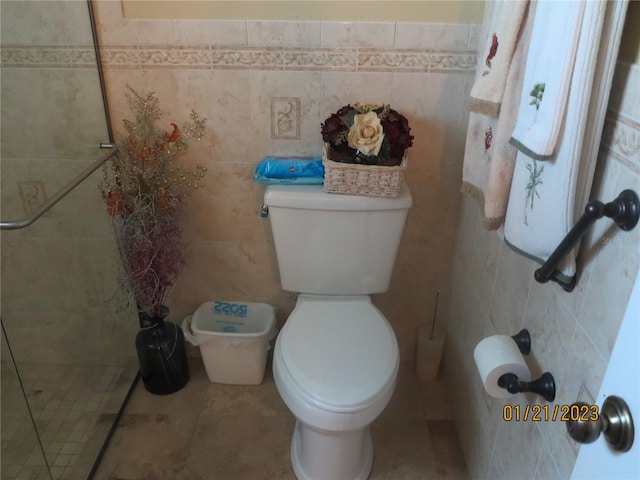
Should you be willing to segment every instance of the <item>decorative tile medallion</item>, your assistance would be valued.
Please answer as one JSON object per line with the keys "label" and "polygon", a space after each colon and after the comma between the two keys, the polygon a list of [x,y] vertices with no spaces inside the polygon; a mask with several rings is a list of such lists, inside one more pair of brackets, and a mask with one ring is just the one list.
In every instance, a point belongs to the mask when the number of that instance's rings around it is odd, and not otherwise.
{"label": "decorative tile medallion", "polygon": [[47,198],[44,183],[43,181],[19,181],[18,186],[21,200],[25,214],[29,217],[39,209],[45,202]]}
{"label": "decorative tile medallion", "polygon": [[275,97],[271,99],[271,138],[276,139],[300,139],[300,98],[294,97]]}
{"label": "decorative tile medallion", "polygon": [[640,173],[640,123],[619,113],[614,112],[610,110],[607,114],[603,130],[601,149],[606,150],[613,157],[620,161],[634,171]]}

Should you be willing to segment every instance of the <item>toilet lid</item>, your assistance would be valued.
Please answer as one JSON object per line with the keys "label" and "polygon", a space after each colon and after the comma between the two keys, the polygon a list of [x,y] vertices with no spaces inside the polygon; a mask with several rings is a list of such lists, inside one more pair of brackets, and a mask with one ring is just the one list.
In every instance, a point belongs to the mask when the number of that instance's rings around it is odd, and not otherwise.
{"label": "toilet lid", "polygon": [[279,340],[283,364],[305,398],[318,407],[337,412],[353,411],[376,399],[379,393],[395,381],[398,362],[398,348],[394,333],[385,318],[367,297],[349,300],[334,299],[328,300],[307,300],[297,305],[282,331]]}

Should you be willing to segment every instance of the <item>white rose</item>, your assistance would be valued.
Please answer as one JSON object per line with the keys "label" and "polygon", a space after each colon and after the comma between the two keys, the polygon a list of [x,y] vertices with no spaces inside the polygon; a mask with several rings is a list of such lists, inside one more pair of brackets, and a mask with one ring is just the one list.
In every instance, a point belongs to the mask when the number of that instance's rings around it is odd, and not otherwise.
{"label": "white rose", "polygon": [[366,156],[378,155],[384,138],[383,129],[381,125],[380,120],[375,112],[371,111],[365,114],[356,114],[354,118],[354,122],[349,131],[347,137],[349,147],[354,148]]}

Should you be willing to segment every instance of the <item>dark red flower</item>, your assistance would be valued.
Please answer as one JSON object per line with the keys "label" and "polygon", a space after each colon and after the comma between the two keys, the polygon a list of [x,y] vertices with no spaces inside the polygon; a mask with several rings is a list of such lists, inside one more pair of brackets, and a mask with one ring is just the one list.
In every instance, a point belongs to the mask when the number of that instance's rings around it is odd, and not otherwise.
{"label": "dark red flower", "polygon": [[385,136],[388,140],[390,145],[389,155],[391,159],[395,159],[399,163],[404,155],[405,151],[412,146],[414,137],[410,134],[410,129],[408,121],[405,117],[394,110],[390,110],[386,119],[381,122]]}
{"label": "dark red flower", "polygon": [[322,137],[324,141],[334,145],[342,143],[348,132],[349,128],[343,121],[339,112],[334,114],[327,118],[321,126]]}
{"label": "dark red flower", "polygon": [[171,123],[173,130],[171,134],[169,136],[167,133],[167,141],[171,143],[177,141],[180,137],[181,135],[177,124],[173,123]]}
{"label": "dark red flower", "polygon": [[489,128],[485,130],[485,135],[484,144],[485,152],[491,148],[492,138],[492,130],[490,126]]}
{"label": "dark red flower", "polygon": [[495,56],[497,52],[499,44],[498,41],[497,35],[493,32],[492,41],[492,42],[489,53],[486,59],[486,64],[490,69],[491,67],[491,61]]}
{"label": "dark red flower", "polygon": [[115,216],[120,215],[124,213],[131,213],[131,208],[127,207],[120,197],[120,193],[110,191],[105,194],[104,199],[107,206],[107,211],[110,216]]}

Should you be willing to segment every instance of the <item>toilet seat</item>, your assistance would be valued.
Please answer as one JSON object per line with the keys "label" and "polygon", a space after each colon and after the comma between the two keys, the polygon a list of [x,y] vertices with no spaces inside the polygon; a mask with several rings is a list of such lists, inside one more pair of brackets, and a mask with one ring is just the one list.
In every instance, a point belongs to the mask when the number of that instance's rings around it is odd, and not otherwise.
{"label": "toilet seat", "polygon": [[397,344],[394,333],[386,319],[366,296],[358,297],[314,297],[300,298],[279,336],[276,348],[281,365],[295,385],[298,394],[315,407],[329,412],[344,413],[360,411],[379,400],[380,395],[394,386],[399,357]]}

